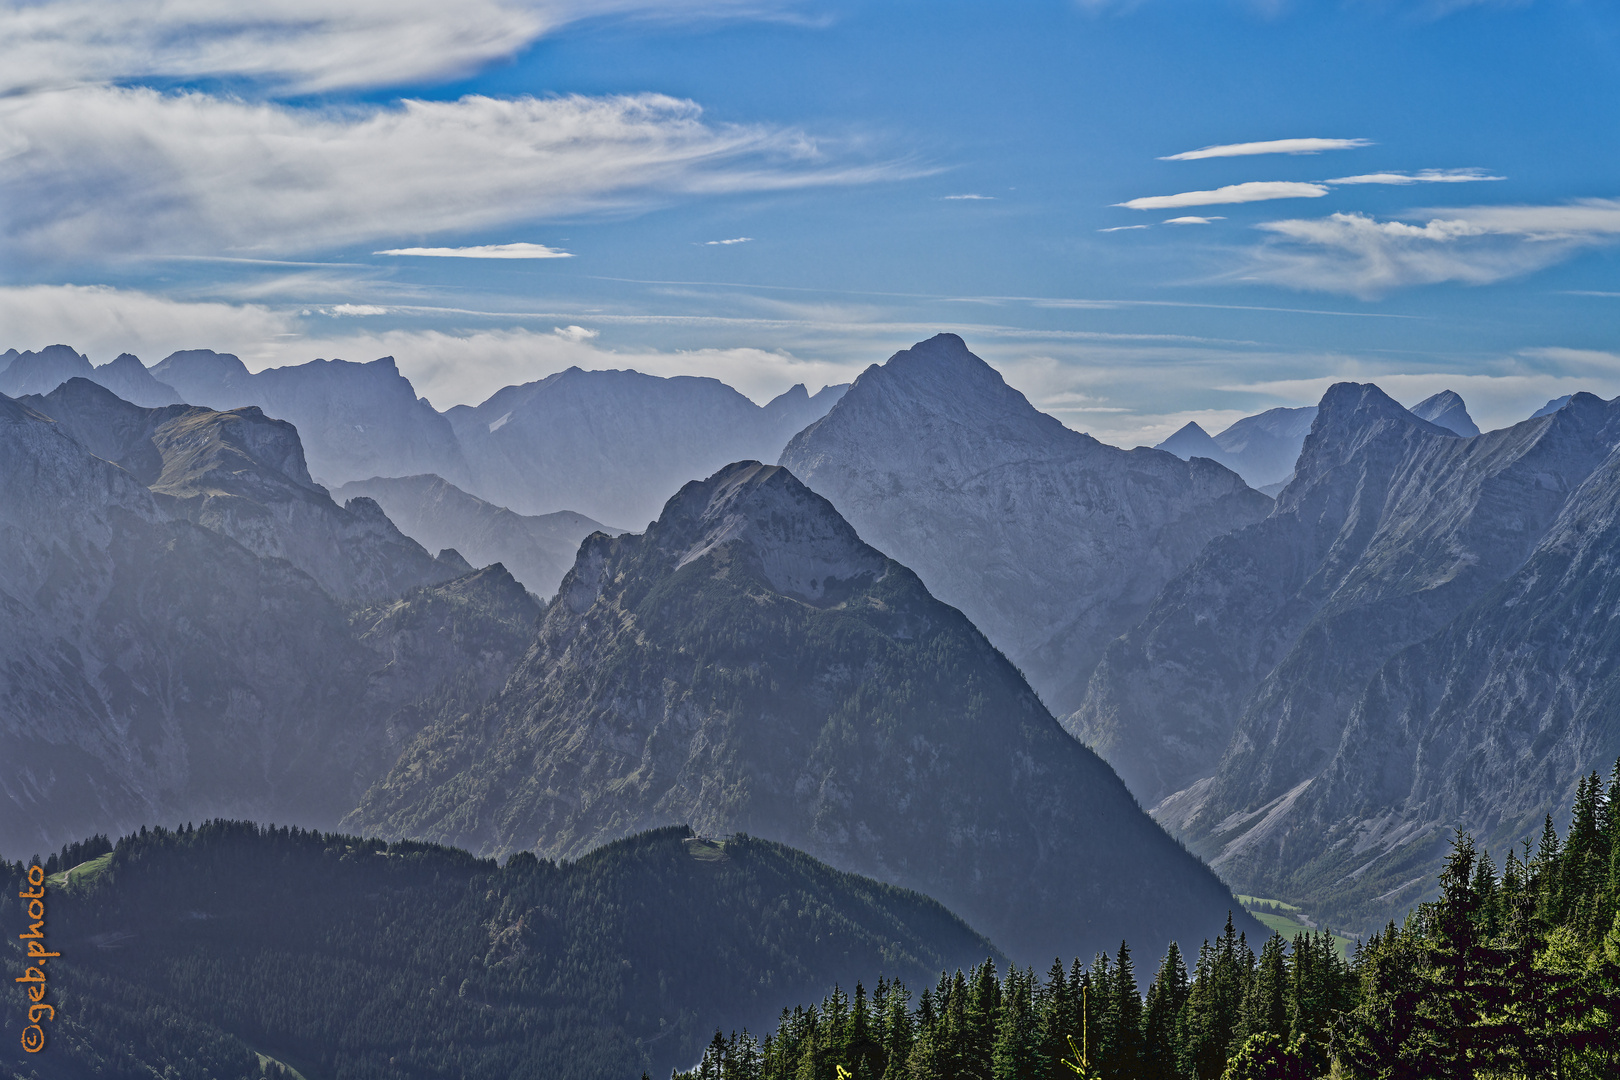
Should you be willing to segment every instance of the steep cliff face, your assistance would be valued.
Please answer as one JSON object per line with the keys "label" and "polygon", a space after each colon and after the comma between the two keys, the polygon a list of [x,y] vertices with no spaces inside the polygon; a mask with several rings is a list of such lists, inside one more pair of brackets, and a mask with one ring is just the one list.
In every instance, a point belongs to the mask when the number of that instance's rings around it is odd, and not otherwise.
{"label": "steep cliff face", "polygon": [[1139,620],[1158,590],[1213,537],[1261,519],[1272,504],[1230,471],[1208,460],[1185,462],[1157,449],[1119,450],[1068,428],[1035,408],[954,335],[941,334],[866,370],[826,417],[792,438],[780,462],[834,504],[865,540],[915,569],[934,595],[960,609],[1022,670],[1050,707],[1061,715],[1079,705],[1089,675],[1109,641]]}
{"label": "steep cliff face", "polygon": [[434,475],[353,481],[332,492],[338,500],[361,496],[373,499],[402,531],[431,550],[454,548],[476,566],[500,562],[525,586],[539,596],[552,596],[572,563],[582,540],[595,531],[619,532],[572,510],[530,517],[481,500]]}
{"label": "steep cliff face", "polygon": [[[452,697],[471,672],[512,665],[532,635],[537,606],[504,572],[438,586],[489,594],[482,605],[435,603],[420,591],[407,594],[404,607],[355,616],[317,577],[323,566],[349,569],[338,575],[361,597],[377,582],[405,589],[455,573],[402,538],[380,514],[340,509],[309,481],[291,428],[247,410],[223,414],[181,406],[142,411],[84,380],[74,380],[31,405],[0,397],[0,794],[0,851],[43,850],[73,837],[147,823],[235,815],[331,828],[419,726],[423,700]],[[300,548],[298,528],[319,532],[323,521],[335,527]],[[415,625],[413,652],[393,626]],[[457,644],[474,639],[504,642],[488,651]],[[331,555],[328,565],[301,558],[310,551]],[[387,673],[398,662],[410,669],[408,680]],[[505,674],[477,683],[486,694]]]}
{"label": "steep cliff face", "polygon": [[339,484],[375,476],[396,476],[434,473],[463,484],[467,477],[466,461],[449,422],[417,394],[389,356],[367,363],[328,359],[251,373],[236,356],[205,350],[188,350],[172,354],[151,369],[152,375],[174,387],[187,402],[224,410],[255,404],[271,417],[292,422],[299,431],[311,472],[324,483]]}
{"label": "steep cliff face", "polygon": [[465,449],[473,475],[467,489],[489,501],[529,516],[571,510],[619,527],[640,527],[656,515],[669,493],[691,477],[707,475],[728,462],[743,459],[774,460],[792,434],[827,412],[844,388],[828,387],[812,397],[800,385],[762,407],[715,379],[684,376],[661,378],[632,371],[588,371],[572,368],[535,382],[504,388],[477,407],[457,406],[446,413]]}
{"label": "steep cliff face", "polygon": [[[1554,415],[1469,439],[1416,418],[1373,387],[1342,383],[1327,392],[1291,482],[1268,520],[1216,541],[1159,596],[1145,621],[1112,646],[1096,673],[1072,728],[1114,764],[1156,813],[1241,886],[1326,898],[1347,885],[1303,868],[1323,854],[1323,819],[1299,832],[1300,815],[1315,804],[1325,770],[1362,768],[1341,758],[1365,694],[1388,662],[1446,630],[1523,566],[1571,499],[1620,439],[1620,407],[1584,394]],[[1412,822],[1391,804],[1378,804],[1384,828],[1411,837]],[[1410,878],[1432,877],[1427,864],[1410,870]],[[1440,686],[1450,677],[1437,670],[1426,676]]]}
{"label": "steep cliff face", "polygon": [[914,574],[861,541],[830,504],[781,469],[747,461],[683,488],[643,536],[591,536],[542,623],[538,640],[498,697],[479,712],[447,717],[424,730],[347,821],[349,827],[451,841],[492,853],[527,848],[565,858],[652,825],[684,822],[709,835],[739,831],[792,843],[838,866],[926,892],[947,904],[1024,961],[1131,940],[1197,942],[1218,928],[1233,900],[1217,879],[1151,822],[1104,763],[1065,734],[1013,668],[958,611],[932,598]]}

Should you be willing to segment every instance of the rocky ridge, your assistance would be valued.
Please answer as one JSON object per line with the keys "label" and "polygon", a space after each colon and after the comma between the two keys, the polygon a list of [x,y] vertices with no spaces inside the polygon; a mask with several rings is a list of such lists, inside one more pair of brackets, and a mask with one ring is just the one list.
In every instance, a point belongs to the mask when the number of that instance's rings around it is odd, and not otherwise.
{"label": "rocky ridge", "polygon": [[1140,619],[1160,587],[1193,559],[1209,539],[1262,518],[1272,503],[1212,460],[1185,462],[1161,450],[1119,450],[1066,427],[1034,407],[953,334],[942,334],[867,369],[826,417],[792,438],[779,461],[834,504],[865,540],[914,569],[937,597],[963,611],[1025,674],[1054,712],[1067,713],[1079,704],[1087,679],[1109,641]]}
{"label": "rocky ridge", "polygon": [[534,646],[499,695],[479,711],[445,716],[422,731],[346,822],[346,827],[460,844],[488,854],[531,849],[563,859],[642,829],[681,821],[710,836],[741,831],[795,845],[834,865],[925,892],[947,904],[1022,961],[1136,941],[1197,941],[1212,934],[1233,901],[1218,880],[1152,823],[1104,763],[1064,733],[1017,672],[958,611],[934,599],[910,570],[865,544],[829,504],[783,469],[744,461],[682,488],[644,535],[590,536],[544,619]]}

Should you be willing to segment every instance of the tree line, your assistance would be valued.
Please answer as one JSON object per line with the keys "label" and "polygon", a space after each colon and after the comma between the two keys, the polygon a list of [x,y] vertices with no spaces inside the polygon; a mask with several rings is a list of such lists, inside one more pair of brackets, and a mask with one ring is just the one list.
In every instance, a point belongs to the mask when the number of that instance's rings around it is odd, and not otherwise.
{"label": "tree line", "polygon": [[1128,943],[1086,965],[1056,961],[1044,976],[1014,966],[1002,976],[990,961],[942,976],[915,996],[902,982],[880,978],[870,994],[859,981],[852,996],[837,987],[819,1003],[783,1010],[774,1033],[716,1032],[698,1065],[672,1080],[1075,1080],[1315,1080],[1433,1080],[1552,1077],[1582,1080],[1620,1077],[1620,799],[1619,761],[1607,791],[1596,772],[1579,782],[1568,833],[1560,839],[1549,815],[1538,843],[1506,851],[1501,869],[1460,830],[1438,880],[1438,896],[1358,946],[1343,960],[1329,934],[1274,935],[1255,951],[1229,920],[1221,937],[1204,943],[1190,971],[1178,946],[1172,942],[1143,994]]}

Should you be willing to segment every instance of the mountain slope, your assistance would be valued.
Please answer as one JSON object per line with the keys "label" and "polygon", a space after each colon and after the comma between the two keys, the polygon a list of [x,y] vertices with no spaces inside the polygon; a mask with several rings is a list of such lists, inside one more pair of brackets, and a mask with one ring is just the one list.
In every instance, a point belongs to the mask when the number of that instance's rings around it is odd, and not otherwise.
{"label": "mountain slope", "polygon": [[[1580,394],[1558,414],[1469,439],[1422,421],[1370,386],[1338,384],[1326,394],[1295,474],[1268,520],[1213,542],[1194,565],[1168,585],[1143,623],[1111,646],[1072,728],[1114,763],[1141,798],[1152,803],[1175,791],[1154,812],[1248,891],[1269,895],[1285,881],[1297,896],[1308,895],[1295,871],[1321,853],[1318,842],[1333,822],[1320,818],[1305,832],[1292,831],[1332,770],[1360,770],[1341,758],[1359,701],[1389,661],[1445,629],[1522,567],[1580,487],[1620,441],[1620,406]],[[1381,804],[1382,830],[1396,832],[1413,823],[1389,804]],[[1319,903],[1332,895],[1324,879],[1308,886]],[[1407,876],[1427,877],[1432,867],[1418,864]]]}
{"label": "mountain slope", "polygon": [[367,497],[375,501],[402,531],[431,550],[454,548],[476,566],[500,561],[526,587],[540,596],[551,596],[573,562],[581,541],[595,531],[617,532],[581,514],[565,511],[539,516],[520,515],[472,496],[435,475],[353,481],[333,491],[335,498]]}
{"label": "mountain slope", "polygon": [[[459,573],[403,539],[374,506],[356,499],[346,511],[297,481],[302,458],[290,427],[247,410],[223,414],[181,406],[142,411],[81,379],[33,402],[70,418],[72,425],[0,396],[0,794],[0,845],[30,851],[97,830],[117,830],[157,818],[249,814],[330,827],[386,767],[440,699],[453,705],[473,692],[460,689],[471,679],[492,693],[531,639],[539,606],[499,568],[436,585],[442,595],[478,593],[476,604],[433,600],[433,588],[356,615],[294,561],[259,553],[247,545],[282,534],[232,536],[260,519],[298,511],[252,490],[325,500],[325,511],[302,519],[318,541],[337,543],[332,565],[352,568],[351,584],[390,582],[402,589]],[[233,501],[246,505],[223,511],[241,530],[198,509]],[[294,530],[283,554],[296,555],[305,539]],[[348,531],[320,534],[317,527],[334,519]]]}
{"label": "mountain slope", "polygon": [[669,493],[694,475],[707,475],[728,462],[743,459],[774,460],[791,435],[832,408],[844,388],[829,387],[812,397],[799,385],[762,407],[716,379],[685,376],[664,379],[631,371],[588,371],[572,368],[535,382],[503,388],[477,407],[458,406],[446,412],[467,454],[473,477],[465,487],[481,498],[531,516],[569,509],[617,526],[638,527],[655,516]]}
{"label": "mountain slope", "polygon": [[793,437],[780,462],[833,503],[864,539],[914,569],[937,597],[960,609],[1021,669],[1053,710],[1064,714],[1079,704],[1088,677],[1108,642],[1140,619],[1158,588],[1193,559],[1210,538],[1263,517],[1272,504],[1226,469],[1210,461],[1185,462],[1155,449],[1119,450],[1070,429],[1035,409],[954,335],[941,334],[866,370],[826,417]]}
{"label": "mountain slope", "polygon": [[[216,822],[174,833],[146,830],[120,841],[99,872],[74,886],[51,888],[50,935],[64,957],[51,963],[51,990],[65,1006],[51,1029],[50,1076],[68,1080],[110,1075],[260,1076],[259,1053],[286,1062],[307,1076],[401,1076],[626,1078],[692,1064],[716,1027],[767,1030],[783,1007],[830,990],[836,979],[891,977],[923,984],[943,969],[999,956],[994,947],[933,900],[832,869],[790,848],[745,837],[709,844],[678,828],[644,833],[562,866],[521,855],[502,866],[452,850]],[[0,1057],[5,1066],[31,1066],[12,1039]],[[20,874],[8,863],[0,883],[20,886]]]}
{"label": "mountain slope", "polygon": [[1065,734],[1013,668],[959,612],[932,598],[912,572],[863,543],[829,505],[782,469],[748,462],[684,486],[644,536],[590,537],[544,619],[535,645],[498,698],[480,712],[446,718],[425,730],[346,822],[346,827],[461,844],[486,853],[533,849],[566,858],[640,829],[681,821],[711,835],[740,830],[802,847],[835,865],[925,892],[952,907],[1025,962],[1117,945],[1118,940],[1195,942],[1215,931],[1233,901],[1219,881],[1154,825],[1104,763]]}
{"label": "mountain slope", "polygon": [[370,499],[360,498],[341,508],[309,476],[298,434],[289,422],[269,419],[255,406],[224,412],[181,405],[143,411],[88,380],[74,379],[45,396],[24,398],[26,405],[54,419],[93,453],[122,465],[166,499],[166,506],[197,524],[229,537],[260,556],[285,559],[312,577],[332,596],[344,601],[394,596],[412,588],[453,576],[456,567],[436,562],[419,544],[402,534]]}
{"label": "mountain slope", "polygon": [[188,349],[170,355],[151,369],[151,375],[171,385],[189,403],[226,410],[255,404],[270,416],[296,425],[303,443],[311,472],[324,483],[337,484],[374,476],[398,476],[434,473],[459,483],[467,479],[466,461],[448,420],[420,398],[389,356],[367,363],[327,359],[251,373],[235,355]]}

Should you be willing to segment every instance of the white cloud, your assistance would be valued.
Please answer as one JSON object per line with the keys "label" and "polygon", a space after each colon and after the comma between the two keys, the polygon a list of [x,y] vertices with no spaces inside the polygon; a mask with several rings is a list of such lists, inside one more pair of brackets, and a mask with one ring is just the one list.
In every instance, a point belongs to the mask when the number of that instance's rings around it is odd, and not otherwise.
{"label": "white cloud", "polygon": [[1125,226],[1118,226],[1098,229],[1098,233],[1110,233],[1120,231],[1127,231],[1151,228],[1147,225],[1127,225]]}
{"label": "white cloud", "polygon": [[581,342],[599,337],[600,331],[583,327],[578,325],[570,325],[565,327],[553,327],[552,332],[563,339],[573,342]]}
{"label": "white cloud", "polygon": [[1381,221],[1359,213],[1338,213],[1325,218],[1275,221],[1260,225],[1277,238],[1253,252],[1255,265],[1243,276],[1293,287],[1371,297],[1402,287],[1452,281],[1470,284],[1485,284],[1529,273],[1567,259],[1581,249],[1620,241],[1620,200],[1589,199],[1556,206],[1486,206],[1429,211],[1446,214],[1419,225],[1398,221]]}
{"label": "white cloud", "polygon": [[943,200],[947,201],[960,200],[976,200],[993,201],[997,197],[980,194],[970,193],[942,196]]}
{"label": "white cloud", "polygon": [[1173,225],[1195,225],[1210,224],[1216,221],[1227,220],[1221,216],[1183,216],[1165,220],[1162,224]]}
{"label": "white cloud", "polygon": [[1330,189],[1319,183],[1280,181],[1262,181],[1223,186],[1213,190],[1185,192],[1171,195],[1138,198],[1114,205],[1135,209],[1172,209],[1195,206],[1236,204],[1292,198],[1315,198],[1327,195]]}
{"label": "white cloud", "polygon": [[202,348],[236,351],[297,335],[300,323],[296,315],[255,304],[178,301],[146,293],[102,286],[32,285],[0,287],[0,325],[7,336],[0,348],[36,349],[54,343],[70,344],[98,364],[108,362],[124,351],[133,352],[150,364],[179,349]]}
{"label": "white cloud", "polygon": [[545,259],[574,257],[572,253],[538,244],[520,242],[507,244],[458,247],[412,247],[377,251],[372,254],[391,256],[443,257],[487,259]]}
{"label": "white cloud", "polygon": [[744,236],[729,239],[719,240],[714,240],[705,242],[705,246],[726,246],[752,242],[753,238]]}
{"label": "white cloud", "polygon": [[1332,185],[1407,185],[1421,183],[1461,183],[1505,180],[1502,176],[1491,175],[1481,169],[1468,168],[1448,170],[1426,169],[1414,174],[1398,172],[1381,172],[1330,179],[1322,182]]}
{"label": "white cloud", "polygon": [[335,317],[350,316],[377,316],[389,314],[389,308],[381,306],[364,304],[352,304],[346,303],[333,306],[326,312],[330,315]]}
{"label": "white cloud", "polygon": [[433,0],[259,0],[253,3],[197,0],[52,0],[48,3],[12,2],[0,5],[0,93],[101,82],[220,77],[251,80],[274,92],[316,93],[340,88],[397,85],[459,76],[514,53],[546,33],[575,20],[606,15],[666,17],[767,16],[788,6],[772,0],[457,0],[456,4]]}
{"label": "white cloud", "polygon": [[62,261],[118,253],[282,253],[592,212],[645,207],[678,196],[864,182],[916,173],[892,164],[832,164],[812,139],[792,129],[706,123],[697,104],[657,95],[499,100],[481,96],[339,109],[295,109],[194,93],[92,87],[0,98],[0,126],[29,147],[0,161],[0,237],[13,257]]}
{"label": "white cloud", "polygon": [[1158,158],[1167,161],[1180,161],[1271,154],[1286,154],[1291,155],[1314,154],[1326,151],[1357,148],[1374,145],[1369,139],[1300,138],[1216,145]]}

